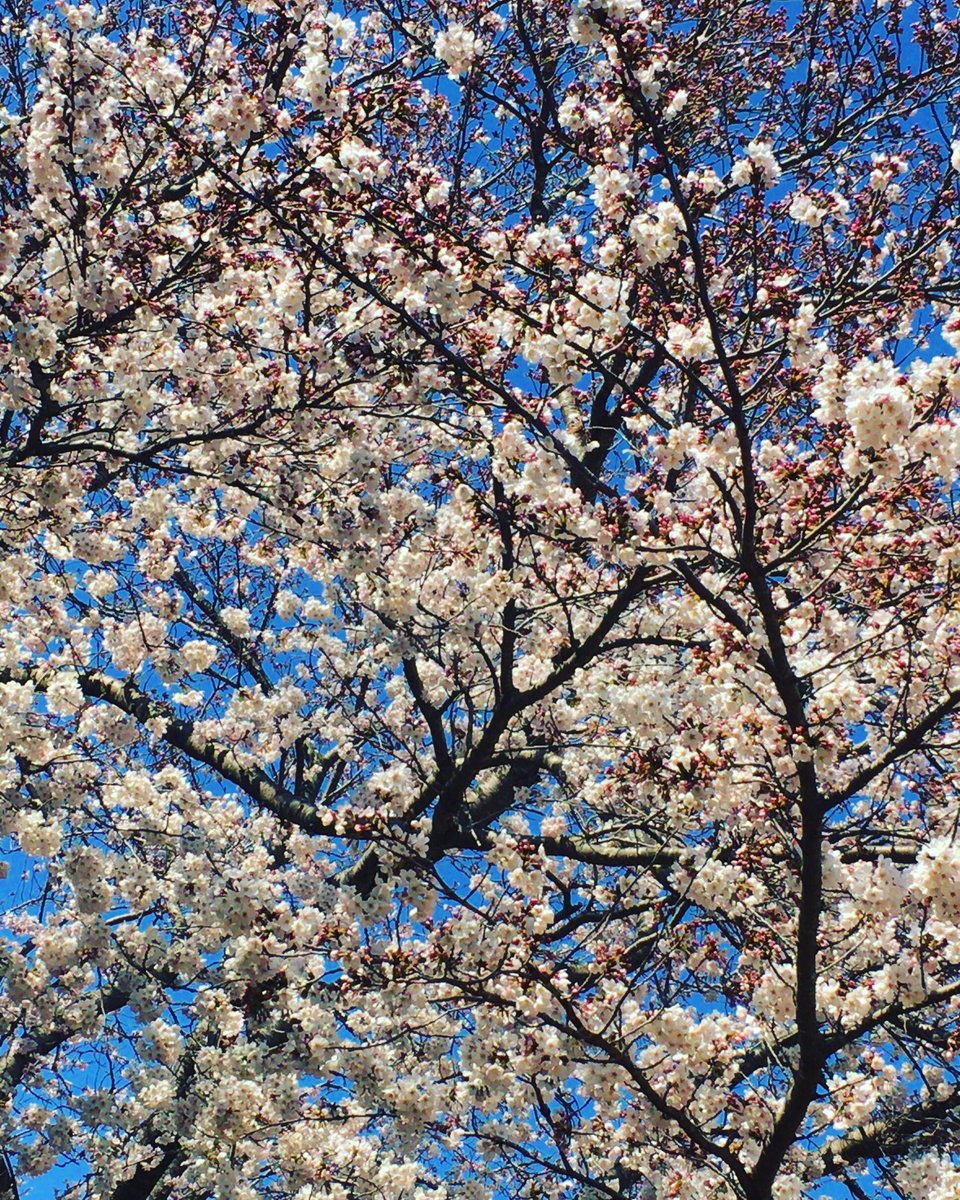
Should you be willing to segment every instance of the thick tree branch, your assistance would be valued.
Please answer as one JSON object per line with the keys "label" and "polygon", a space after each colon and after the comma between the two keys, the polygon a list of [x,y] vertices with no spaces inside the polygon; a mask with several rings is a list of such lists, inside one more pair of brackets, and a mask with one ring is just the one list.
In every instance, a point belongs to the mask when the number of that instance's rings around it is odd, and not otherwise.
{"label": "thick tree branch", "polygon": [[[152,697],[131,680],[119,680],[99,671],[77,671],[78,684],[85,697],[106,702],[133,717],[144,727],[152,728],[159,739],[197,763],[202,763],[239,788],[253,801],[282,820],[288,821],[309,833],[322,833],[326,827],[317,808],[274,783],[265,772],[253,765],[242,763],[233,749],[199,735],[193,722],[180,720],[171,705]],[[40,667],[0,670],[0,682],[32,683],[40,692],[52,681],[53,673]]]}

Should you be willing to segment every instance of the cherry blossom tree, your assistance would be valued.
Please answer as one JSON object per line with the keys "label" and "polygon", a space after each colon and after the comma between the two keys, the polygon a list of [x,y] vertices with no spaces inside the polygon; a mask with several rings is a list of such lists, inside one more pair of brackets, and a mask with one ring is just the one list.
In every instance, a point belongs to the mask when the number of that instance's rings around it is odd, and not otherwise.
{"label": "cherry blossom tree", "polygon": [[942,0],[512,0],[383,0],[347,9],[316,0],[200,0],[40,6],[5,0],[0,40],[0,818],[6,861],[0,1002],[1,1194],[121,1200],[795,1200],[831,1197],[953,1200],[960,1184],[960,279],[952,259],[960,212],[960,20]]}

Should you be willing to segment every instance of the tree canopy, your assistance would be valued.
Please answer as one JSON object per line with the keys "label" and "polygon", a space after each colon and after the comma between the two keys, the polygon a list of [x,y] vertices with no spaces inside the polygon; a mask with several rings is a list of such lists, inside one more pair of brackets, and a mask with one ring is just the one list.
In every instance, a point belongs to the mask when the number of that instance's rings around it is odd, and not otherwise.
{"label": "tree canopy", "polygon": [[0,1001],[0,1195],[155,1200],[954,1200],[960,1190],[960,278],[953,260],[960,212],[960,20],[941,0],[520,0],[206,1],[41,5],[3,0],[0,48],[0,823],[6,863]]}

